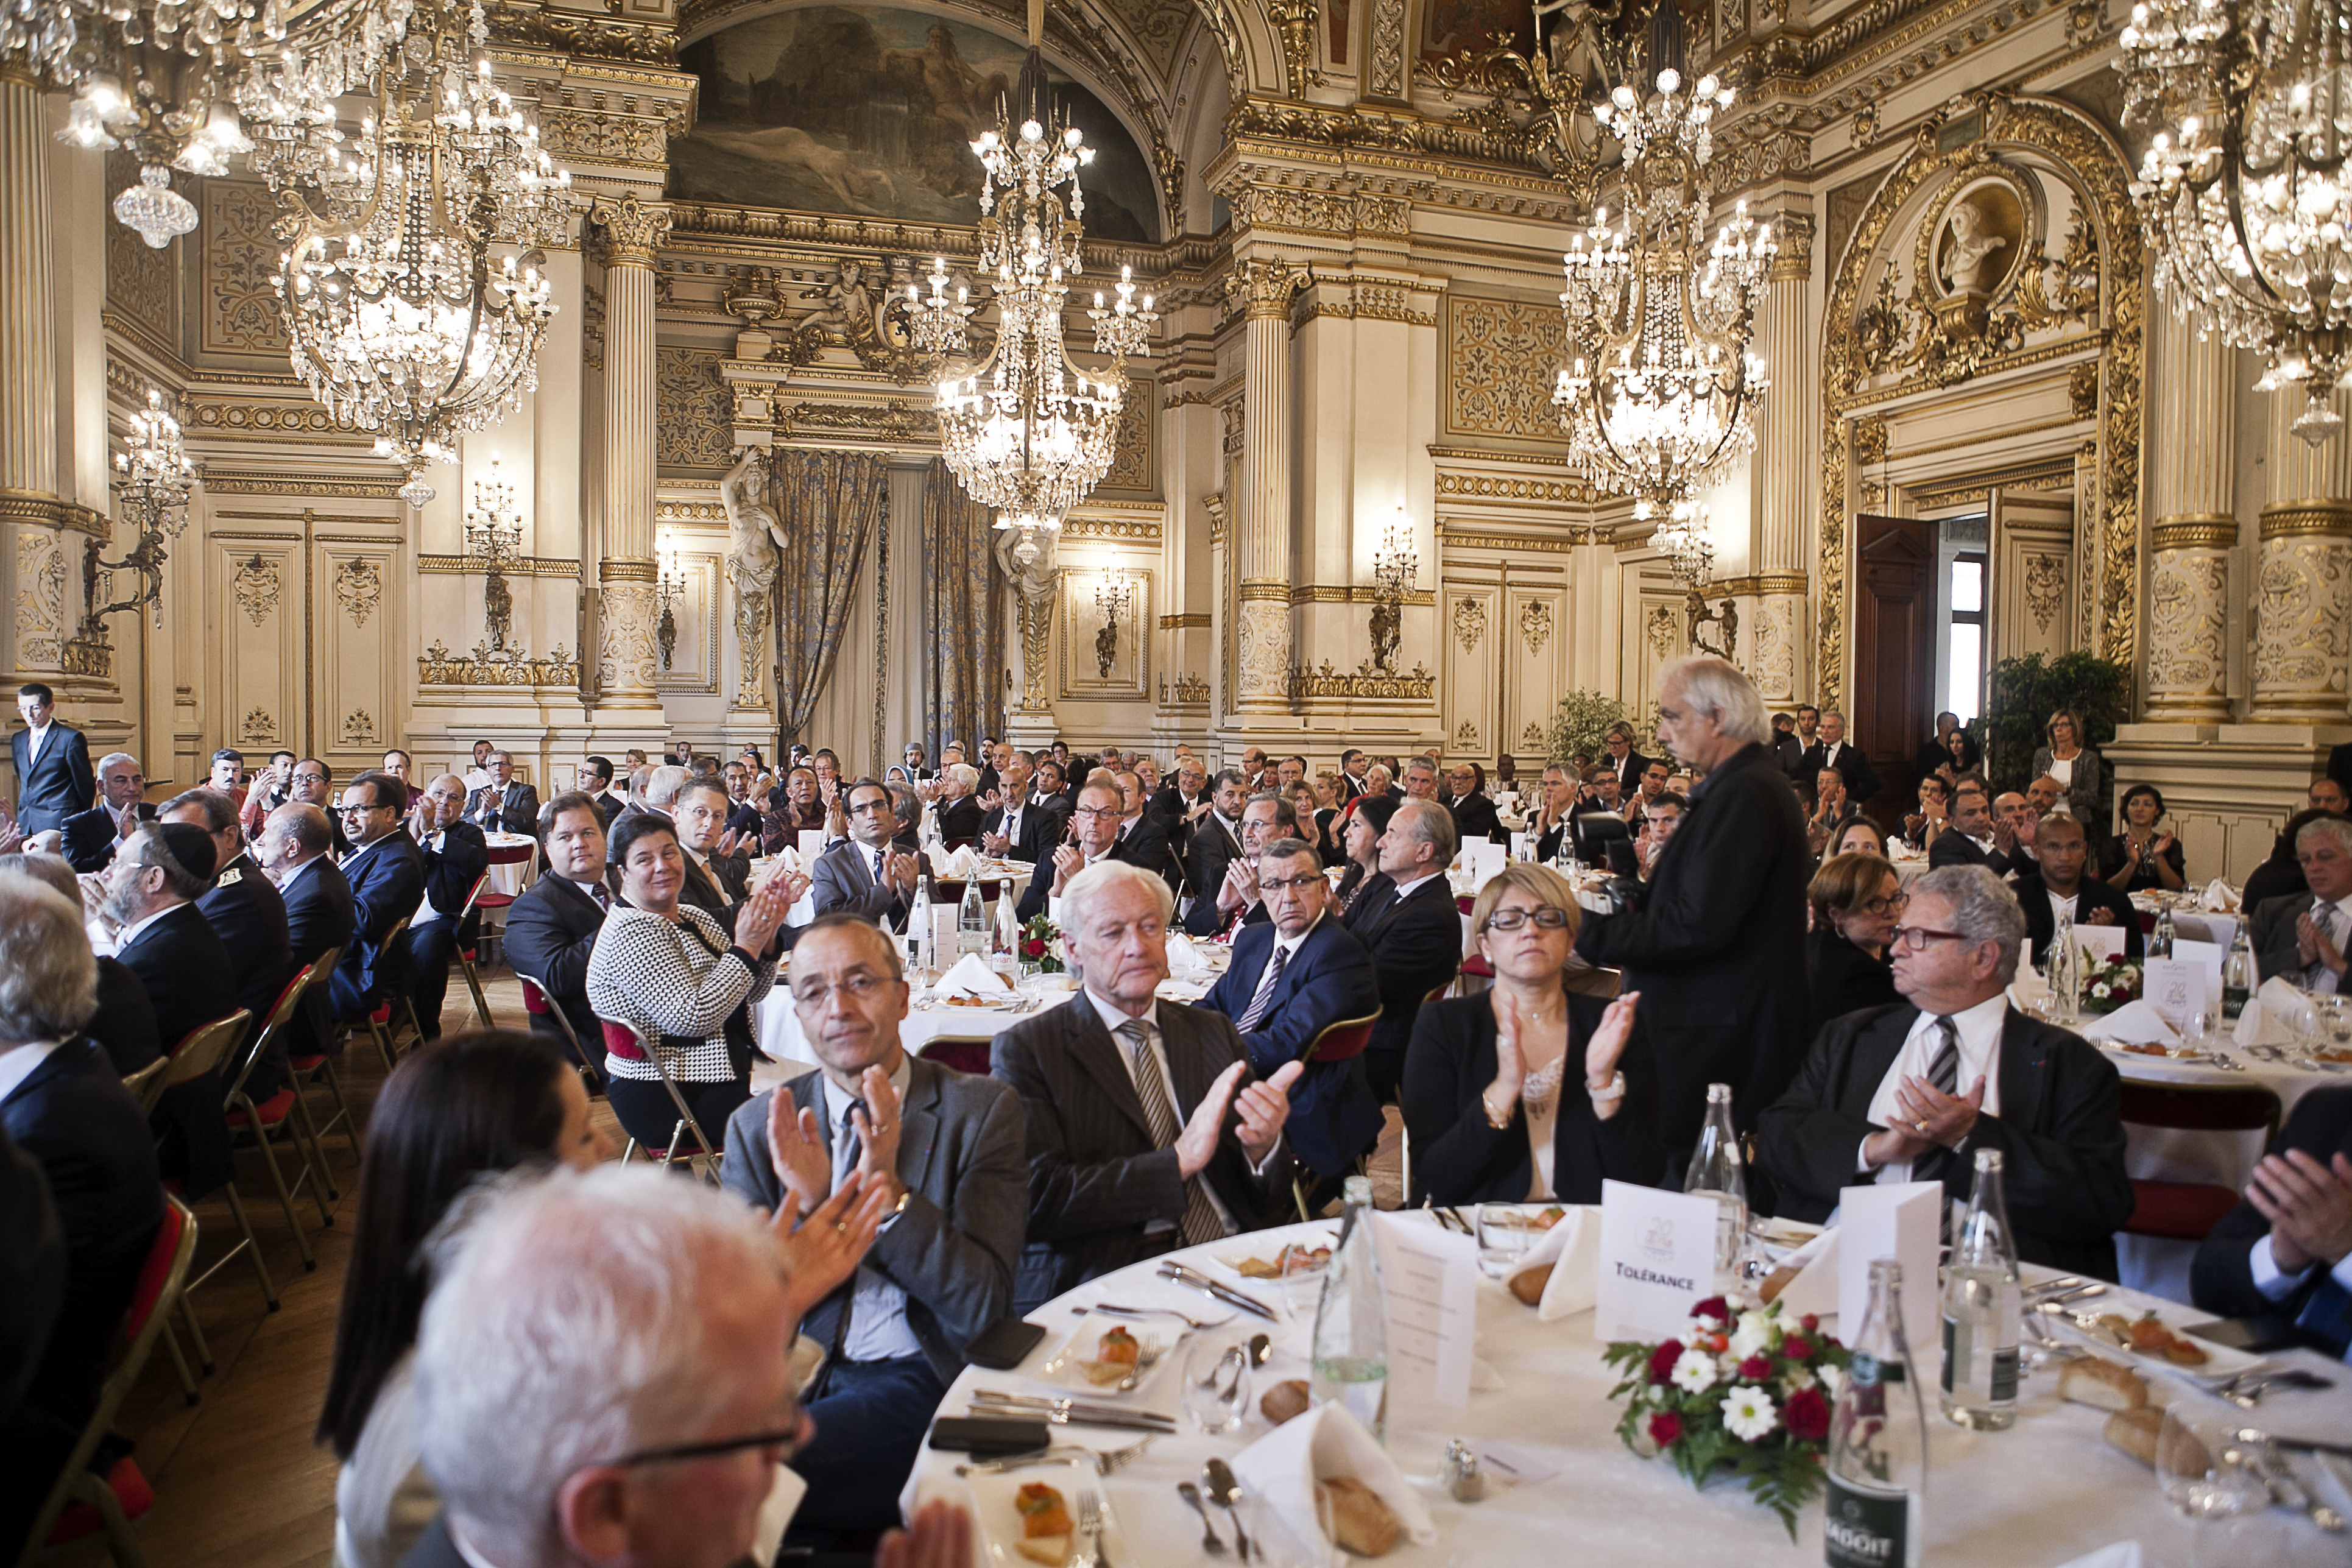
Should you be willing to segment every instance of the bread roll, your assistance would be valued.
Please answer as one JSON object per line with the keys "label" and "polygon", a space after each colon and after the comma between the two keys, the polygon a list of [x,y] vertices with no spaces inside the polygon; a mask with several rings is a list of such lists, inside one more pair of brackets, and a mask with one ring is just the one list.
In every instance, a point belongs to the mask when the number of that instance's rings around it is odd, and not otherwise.
{"label": "bread roll", "polygon": [[1555,1266],[1546,1265],[1539,1268],[1525,1270],[1511,1277],[1507,1282],[1511,1293],[1522,1302],[1530,1305],[1538,1305]]}
{"label": "bread roll", "polygon": [[1072,1537],[1066,1534],[1022,1539],[1014,1543],[1021,1555],[1047,1568],[1065,1568],[1070,1560]]}
{"label": "bread roll", "polygon": [[2162,1410],[2143,1406],[2117,1411],[2109,1416],[2104,1427],[2105,1439],[2112,1446],[2152,1468],[2156,1459],[2158,1435],[2162,1428],[2163,1414]]}
{"label": "bread roll", "polygon": [[2130,1369],[2095,1356],[2083,1356],[2068,1362],[2060,1373],[2059,1392],[2063,1399],[2110,1411],[2131,1411],[2145,1408],[2149,1401],[2147,1383]]}
{"label": "bread roll", "polygon": [[1398,1519],[1379,1494],[1353,1477],[1339,1476],[1319,1480],[1318,1486],[1330,1508],[1334,1541],[1344,1550],[1360,1556],[1372,1557],[1381,1556],[1395,1547],[1401,1532]]}
{"label": "bread roll", "polygon": [[1305,1412],[1311,1404],[1309,1385],[1306,1380],[1292,1379],[1277,1383],[1260,1398],[1261,1412],[1271,1425],[1279,1426]]}
{"label": "bread roll", "polygon": [[1801,1270],[1781,1266],[1771,1271],[1759,1288],[1759,1293],[1762,1301],[1768,1305],[1778,1300],[1780,1295],[1798,1276]]}

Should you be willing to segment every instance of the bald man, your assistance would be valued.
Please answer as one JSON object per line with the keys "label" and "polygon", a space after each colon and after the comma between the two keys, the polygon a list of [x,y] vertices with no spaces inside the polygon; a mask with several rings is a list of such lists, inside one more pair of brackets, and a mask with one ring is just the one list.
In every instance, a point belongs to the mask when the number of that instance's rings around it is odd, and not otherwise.
{"label": "bald man", "polygon": [[407,937],[412,959],[411,998],[424,1039],[438,1038],[452,956],[468,937],[459,925],[476,881],[488,870],[488,847],[483,829],[462,818],[468,800],[465,780],[453,773],[431,779],[413,801],[404,827],[420,846],[425,864],[425,895],[411,922]]}

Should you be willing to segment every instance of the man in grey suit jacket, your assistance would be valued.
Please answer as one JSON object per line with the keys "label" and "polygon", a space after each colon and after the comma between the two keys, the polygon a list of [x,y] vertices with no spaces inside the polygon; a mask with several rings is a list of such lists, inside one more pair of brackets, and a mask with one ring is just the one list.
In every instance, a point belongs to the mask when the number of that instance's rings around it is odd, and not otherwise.
{"label": "man in grey suit jacket", "polygon": [[996,1037],[992,1072],[1019,1091],[1025,1113],[1029,1176],[1028,1237],[1014,1289],[1014,1311],[1024,1313],[1080,1283],[1153,1255],[1270,1224],[1288,1174],[1281,1131],[1289,1115],[1288,1089],[1304,1069],[1294,1060],[1263,1080],[1252,1079],[1241,1038],[1226,1017],[1155,997],[1168,973],[1165,939],[1173,902],[1164,879],[1138,867],[1106,859],[1074,876],[1062,894],[1062,930],[1082,991],[1066,1004],[1017,1024]]}
{"label": "man in grey suit jacket", "polygon": [[[826,850],[817,860],[811,878],[817,916],[847,912],[873,923],[903,927],[919,875],[920,862],[917,855],[895,850],[891,841],[898,826],[893,800],[887,789],[877,781],[863,778],[849,787],[845,803],[851,838]],[[874,871],[878,856],[883,869],[879,879]]]}
{"label": "man in grey suit jacket", "polygon": [[964,1345],[1009,1313],[1027,1202],[1020,1100],[1004,1085],[909,1057],[898,1041],[909,995],[895,944],[870,921],[840,912],[812,923],[794,950],[792,981],[796,1012],[823,1068],[739,1108],[730,1128],[724,1184],[754,1204],[779,1210],[787,1193],[808,1213],[854,1174],[868,1194],[878,1185],[894,1205],[856,1275],[805,1315],[801,1331],[828,1348],[830,1361],[808,1406],[824,1437],[793,1461],[810,1489],[793,1523],[792,1543],[824,1549],[840,1534],[883,1530],[898,1521],[898,1496],[911,1470],[930,1416],[964,1365]]}
{"label": "man in grey suit jacket", "polygon": [[2352,992],[2345,979],[2347,951],[2352,951],[2352,821],[2321,816],[2297,830],[2294,848],[2306,882],[2307,891],[2266,899],[2250,910],[2249,938],[2261,980],[2282,978],[2297,986],[2320,991]]}

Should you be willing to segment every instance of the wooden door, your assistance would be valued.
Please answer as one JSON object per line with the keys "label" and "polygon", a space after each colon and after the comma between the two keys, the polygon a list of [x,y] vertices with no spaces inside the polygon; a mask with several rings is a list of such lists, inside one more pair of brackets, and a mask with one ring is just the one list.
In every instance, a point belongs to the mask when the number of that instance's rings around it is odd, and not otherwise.
{"label": "wooden door", "polygon": [[1921,520],[1865,515],[1855,518],[1858,563],[1854,618],[1854,679],[1848,721],[1853,742],[1863,749],[1881,780],[1881,792],[1863,808],[1882,825],[1896,820],[1909,807],[1916,791],[1915,759],[1917,747],[1934,730],[1933,680],[1937,543],[1935,524]]}

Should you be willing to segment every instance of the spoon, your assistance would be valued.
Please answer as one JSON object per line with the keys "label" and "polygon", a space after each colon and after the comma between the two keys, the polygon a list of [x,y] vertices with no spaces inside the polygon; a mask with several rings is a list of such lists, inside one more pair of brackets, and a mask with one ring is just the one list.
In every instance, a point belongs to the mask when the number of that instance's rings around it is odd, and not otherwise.
{"label": "spoon", "polygon": [[1205,1528],[1201,1548],[1210,1556],[1223,1556],[1226,1550],[1224,1542],[1215,1531],[1205,1503],[1198,1488],[1192,1481],[1186,1479],[1176,1484],[1178,1492],[1202,1517]]}
{"label": "spoon", "polygon": [[1212,1458],[1203,1468],[1208,1497],[1227,1512],[1235,1532],[1237,1553],[1244,1563],[1251,1561],[1251,1548],[1234,1509],[1234,1499],[1241,1493],[1236,1479],[1227,1463],[1223,1458]]}
{"label": "spoon", "polygon": [[1252,1335],[1247,1342],[1249,1364],[1254,1367],[1262,1367],[1267,1363],[1271,1356],[1271,1337],[1262,1332]]}

